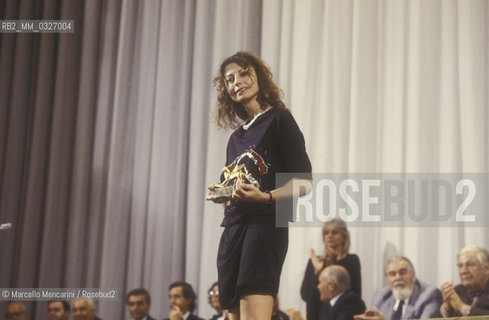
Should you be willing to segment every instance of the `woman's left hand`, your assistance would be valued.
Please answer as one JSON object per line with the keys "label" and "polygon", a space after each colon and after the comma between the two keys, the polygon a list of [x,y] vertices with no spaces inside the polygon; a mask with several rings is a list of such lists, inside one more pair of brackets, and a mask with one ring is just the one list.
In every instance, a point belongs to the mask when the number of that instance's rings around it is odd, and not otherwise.
{"label": "woman's left hand", "polygon": [[269,199],[268,193],[263,192],[258,188],[251,184],[239,183],[235,185],[234,191],[232,197],[233,200],[256,202],[266,203]]}
{"label": "woman's left hand", "polygon": [[314,274],[317,276],[322,271],[323,267],[323,261],[318,258],[314,249],[312,247],[310,251],[310,256],[311,262],[313,266],[314,270]]}

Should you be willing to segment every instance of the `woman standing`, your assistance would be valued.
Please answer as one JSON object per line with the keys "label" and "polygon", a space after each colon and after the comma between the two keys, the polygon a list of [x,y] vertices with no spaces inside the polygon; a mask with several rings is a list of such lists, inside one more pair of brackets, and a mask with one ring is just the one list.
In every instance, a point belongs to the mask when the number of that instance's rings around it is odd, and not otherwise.
{"label": "woman standing", "polygon": [[321,271],[328,266],[333,264],[343,266],[349,273],[351,280],[351,289],[361,298],[361,272],[360,261],[357,255],[353,254],[349,254],[350,238],[345,222],[340,219],[334,219],[324,224],[322,232],[325,249],[323,256],[317,256],[313,248],[311,249],[310,258],[307,265],[301,289],[301,297],[306,303],[307,319],[318,319],[321,304],[317,288],[318,282],[318,277]]}
{"label": "woman standing", "polygon": [[[272,80],[272,75],[269,69],[260,58],[251,53],[242,51],[226,59],[220,66],[219,73],[214,82],[218,95],[216,123],[219,127],[236,129],[230,138],[227,147],[226,166],[221,177],[221,184],[214,184],[209,187],[211,191],[206,199],[220,203],[225,203],[224,219],[221,225],[225,228],[221,238],[217,259],[220,300],[223,308],[228,309],[231,320],[240,319],[271,319],[274,298],[278,291],[280,275],[288,246],[288,229],[275,227],[275,200],[292,197],[292,186],[294,178],[282,186],[275,186],[275,174],[279,172],[300,173],[311,173],[311,165],[305,149],[304,138],[297,124],[280,97],[280,90]],[[223,195],[213,192],[222,185],[232,186],[232,194]],[[303,195],[310,190],[303,190]]]}

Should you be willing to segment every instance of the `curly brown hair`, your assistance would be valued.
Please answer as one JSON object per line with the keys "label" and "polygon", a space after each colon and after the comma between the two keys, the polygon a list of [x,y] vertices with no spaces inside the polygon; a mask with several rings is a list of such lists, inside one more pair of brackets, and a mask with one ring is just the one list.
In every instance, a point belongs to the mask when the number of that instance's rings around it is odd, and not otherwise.
{"label": "curly brown hair", "polygon": [[281,89],[273,82],[271,71],[259,57],[252,53],[247,51],[240,51],[235,54],[225,59],[220,66],[218,75],[213,79],[213,84],[216,89],[218,94],[216,108],[216,123],[219,128],[231,128],[236,129],[241,124],[238,119],[245,120],[249,118],[245,108],[239,103],[233,101],[227,90],[224,73],[226,66],[234,62],[247,71],[250,67],[254,69],[257,77],[259,92],[257,97],[257,101],[263,110],[269,106],[289,110],[281,99],[282,93]]}

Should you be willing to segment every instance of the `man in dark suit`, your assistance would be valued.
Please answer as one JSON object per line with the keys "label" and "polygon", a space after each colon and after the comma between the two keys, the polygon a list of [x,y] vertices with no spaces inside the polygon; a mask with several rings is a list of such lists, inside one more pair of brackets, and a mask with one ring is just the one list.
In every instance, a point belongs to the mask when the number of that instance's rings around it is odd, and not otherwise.
{"label": "man in dark suit", "polygon": [[452,282],[446,282],[441,285],[444,303],[440,309],[440,313],[445,317],[458,316],[474,316],[489,315],[489,253],[484,249],[474,246],[467,246],[460,251],[457,257],[457,265],[461,283],[455,287]]}
{"label": "man in dark suit", "polygon": [[386,277],[390,285],[377,291],[374,296],[372,304],[373,308],[369,310],[363,315],[355,317],[356,320],[396,320],[428,318],[437,313],[442,301],[441,291],[435,287],[426,284],[416,279],[414,267],[407,257],[394,256],[388,260],[386,267]]}
{"label": "man in dark suit", "polygon": [[85,298],[81,298],[72,301],[72,305],[71,307],[74,320],[100,320],[100,319],[96,314],[96,307],[94,301],[91,299]]}
{"label": "man in dark suit", "polygon": [[318,288],[320,295],[320,299],[324,305],[321,311],[319,320],[353,320],[353,316],[360,313],[363,313],[365,309],[365,304],[354,292],[350,290],[350,278],[348,273],[344,267],[337,265],[331,265],[322,271],[319,276],[319,281]]}
{"label": "man in dark suit", "polygon": [[149,311],[151,306],[151,298],[149,293],[145,289],[141,288],[139,289],[134,289],[130,291],[127,295],[126,299],[126,303],[128,308],[128,311],[132,318],[136,320],[156,320],[149,315]]}
{"label": "man in dark suit", "polygon": [[55,301],[50,301],[48,304],[48,320],[68,320],[70,316],[71,309],[70,304],[66,301],[62,300],[59,300]]}
{"label": "man in dark suit", "polygon": [[168,320],[204,320],[197,316],[192,314],[196,306],[196,295],[191,285],[185,282],[181,281],[172,283],[169,287],[169,306],[171,310],[169,316]]}

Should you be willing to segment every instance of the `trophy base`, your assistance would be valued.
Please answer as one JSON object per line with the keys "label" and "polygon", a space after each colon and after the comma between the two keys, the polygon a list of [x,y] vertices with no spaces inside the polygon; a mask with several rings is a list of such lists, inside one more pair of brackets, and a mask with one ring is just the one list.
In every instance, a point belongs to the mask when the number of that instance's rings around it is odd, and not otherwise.
{"label": "trophy base", "polygon": [[231,197],[233,192],[233,186],[221,187],[223,186],[218,186],[212,190],[209,190],[208,195],[208,197],[222,198],[227,197]]}

